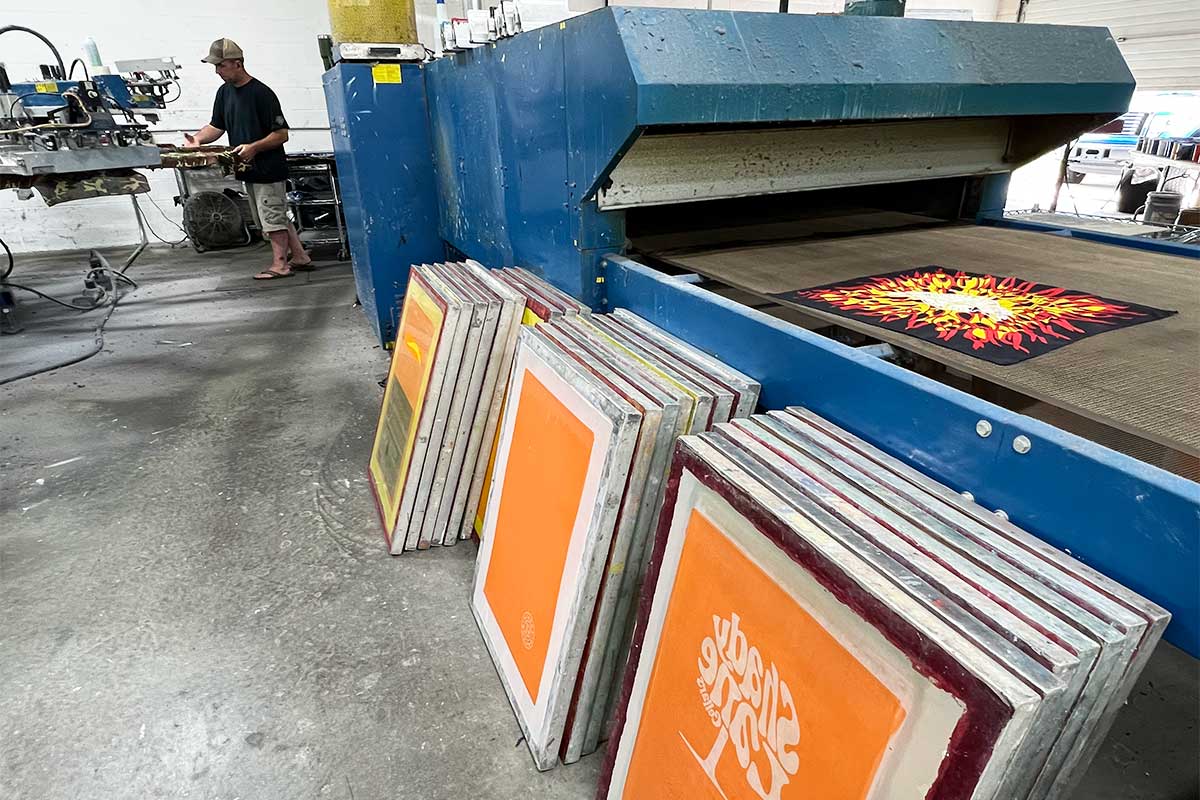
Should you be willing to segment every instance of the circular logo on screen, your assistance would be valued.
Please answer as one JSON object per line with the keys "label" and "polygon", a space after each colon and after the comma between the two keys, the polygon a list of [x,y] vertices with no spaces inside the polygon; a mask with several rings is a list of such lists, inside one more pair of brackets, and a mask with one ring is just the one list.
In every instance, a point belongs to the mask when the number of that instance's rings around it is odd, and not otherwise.
{"label": "circular logo on screen", "polygon": [[521,641],[524,648],[528,650],[533,647],[535,635],[535,628],[533,615],[529,611],[525,611],[522,615],[521,620]]}

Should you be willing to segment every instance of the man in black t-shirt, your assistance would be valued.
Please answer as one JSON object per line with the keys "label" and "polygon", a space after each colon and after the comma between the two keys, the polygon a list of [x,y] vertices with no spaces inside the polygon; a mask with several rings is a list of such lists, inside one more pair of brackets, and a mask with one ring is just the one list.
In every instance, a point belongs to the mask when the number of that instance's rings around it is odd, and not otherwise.
{"label": "man in black t-shirt", "polygon": [[271,242],[273,253],[272,265],[255,275],[255,279],[264,280],[289,277],[298,269],[312,269],[312,260],[305,251],[294,228],[287,219],[286,204],[287,163],[283,145],[289,138],[288,127],[275,92],[245,71],[243,51],[232,39],[224,38],[212,42],[209,54],[203,61],[212,64],[224,83],[217,92],[211,122],[192,135],[184,135],[190,146],[207,144],[228,133],[230,144],[245,167],[237,172],[245,184],[256,220]]}

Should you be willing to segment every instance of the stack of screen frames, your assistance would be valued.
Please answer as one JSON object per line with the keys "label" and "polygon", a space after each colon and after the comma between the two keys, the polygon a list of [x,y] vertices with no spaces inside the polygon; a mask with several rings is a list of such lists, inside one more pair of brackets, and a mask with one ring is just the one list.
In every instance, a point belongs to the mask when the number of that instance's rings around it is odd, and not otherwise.
{"label": "stack of screen frames", "polygon": [[598,797],[785,796],[788,784],[815,798],[1055,798],[1067,796],[1098,748],[1170,619],[1163,609],[803,408],[735,421],[679,441],[648,569],[638,622]]}
{"label": "stack of screen frames", "polygon": [[633,630],[633,615],[665,489],[665,479],[676,438],[752,412],[758,400],[759,384],[628,313],[609,316],[565,315],[521,331],[500,430],[489,497],[484,517],[472,607],[538,767],[547,770],[560,758],[568,763],[595,749],[606,733]]}
{"label": "stack of screen frames", "polygon": [[[591,314],[589,308],[561,290],[525,269],[514,267],[495,269],[491,275],[522,297],[526,305],[521,318],[521,323],[530,326],[557,319]],[[485,440],[489,445],[474,466],[467,507],[468,512],[462,520],[460,538],[468,538],[472,535],[481,536],[499,437],[494,424],[486,432]]]}
{"label": "stack of screen frames", "polygon": [[411,272],[368,470],[391,553],[457,543],[466,517],[474,512],[482,477],[476,467],[498,423],[504,391],[525,306],[525,297],[475,262],[414,266]]}
{"label": "stack of screen frames", "polygon": [[[621,378],[662,405],[669,417],[675,405],[674,426],[662,429],[654,444],[670,453],[678,436],[708,430],[712,425],[754,413],[761,386],[735,369],[674,337],[622,308],[609,315],[596,315],[584,320],[551,325],[586,345],[582,355],[590,369],[607,369],[611,378]],[[561,753],[565,764],[594,751],[607,736],[633,632],[634,618],[654,530],[662,502],[668,454],[661,463],[656,458],[646,484],[631,481],[625,500],[631,508],[640,508],[643,513],[621,516],[622,526],[613,540],[585,651]]]}
{"label": "stack of screen frames", "polygon": [[497,270],[512,286],[522,292],[538,310],[534,312],[541,322],[559,316],[576,316],[589,314],[590,310],[587,306],[528,270],[520,267],[508,267]]}

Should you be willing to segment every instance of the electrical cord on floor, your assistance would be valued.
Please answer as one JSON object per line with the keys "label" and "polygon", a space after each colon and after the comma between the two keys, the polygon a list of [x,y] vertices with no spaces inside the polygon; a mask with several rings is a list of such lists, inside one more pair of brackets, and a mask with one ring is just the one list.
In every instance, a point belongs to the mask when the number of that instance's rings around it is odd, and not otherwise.
{"label": "electrical cord on floor", "polygon": [[106,273],[111,275],[118,280],[127,284],[133,289],[139,288],[139,284],[134,280],[126,275],[124,271],[116,271],[109,268],[98,268],[89,272],[89,276],[96,274],[102,274]]}
{"label": "electrical cord on floor", "polygon": [[[82,305],[60,299],[34,288],[4,280],[3,285],[30,293],[64,307],[81,311],[91,311],[104,305],[103,301],[108,295],[108,290],[101,287],[102,294],[91,305]],[[104,267],[95,267],[88,272],[85,277],[85,285],[89,283],[95,285],[97,276],[107,274],[120,281],[129,285],[134,289],[138,288],[138,283],[123,273]],[[5,278],[11,271],[11,262],[9,269],[5,274]]]}
{"label": "electrical cord on floor", "polygon": [[[15,259],[11,250],[5,241],[0,237],[0,249],[3,249],[7,262],[6,266],[0,274],[0,282],[41,296],[64,305],[72,307],[78,307],[60,301],[37,290],[18,284],[8,283],[7,278],[11,276],[15,266]],[[85,281],[92,280],[98,275],[109,274],[118,280],[128,284],[133,288],[138,288],[138,283],[121,271],[115,271],[108,267],[102,267],[94,266],[85,277]],[[98,303],[83,310],[90,310],[98,306]]]}
{"label": "electrical cord on floor", "polygon": [[30,293],[61,306],[72,309],[82,311],[91,311],[101,306],[104,295],[97,299],[95,303],[88,305],[79,305],[72,302],[59,299],[34,288],[11,282],[6,282],[2,285]]}
{"label": "electrical cord on floor", "polygon": [[114,292],[107,312],[94,331],[95,341],[93,348],[82,355],[51,365],[31,370],[0,380],[0,386],[60,369],[82,362],[94,356],[103,350],[104,344],[104,328],[111,317],[121,297]]}
{"label": "electrical cord on floor", "polygon": [[[47,366],[31,370],[0,380],[0,386],[76,364],[88,359],[102,351],[104,346],[104,330],[122,296],[115,288],[118,282],[125,283],[133,289],[138,289],[138,283],[122,272],[106,267],[94,267],[85,275],[85,282],[91,281],[94,285],[97,276],[108,274],[112,280],[112,290],[102,289],[103,293],[92,306],[81,306],[60,300],[37,290],[17,284],[1,281],[0,285],[14,288],[29,292],[63,306],[81,311],[89,311],[104,307],[103,300],[111,296],[111,302],[107,304],[108,311],[93,332],[95,339],[94,346],[87,352],[79,356]],[[9,254],[9,266],[4,274],[5,278],[12,270],[12,255],[1,239],[0,243]],[[93,257],[101,263],[105,263],[101,257],[93,251]]]}
{"label": "electrical cord on floor", "polygon": [[14,257],[11,250],[3,239],[0,239],[0,247],[2,247],[7,257],[7,265],[2,274],[0,274],[0,282],[10,276],[14,268]]}

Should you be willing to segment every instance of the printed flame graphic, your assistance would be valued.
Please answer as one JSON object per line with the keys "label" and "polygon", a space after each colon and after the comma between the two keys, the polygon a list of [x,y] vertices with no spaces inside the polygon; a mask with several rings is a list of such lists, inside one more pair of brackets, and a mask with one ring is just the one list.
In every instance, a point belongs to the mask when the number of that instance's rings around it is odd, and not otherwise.
{"label": "printed flame graphic", "polygon": [[1048,343],[1049,339],[1069,340],[1088,333],[1073,323],[1108,324],[1148,315],[1095,296],[1055,287],[1048,287],[1016,278],[932,270],[917,270],[910,273],[870,278],[859,283],[796,292],[799,297],[821,302],[846,313],[890,323],[906,321],[905,328],[910,331],[933,326],[939,339],[949,342],[959,336],[970,342],[973,350],[994,347],[1010,348],[1027,354],[1026,342]]}

